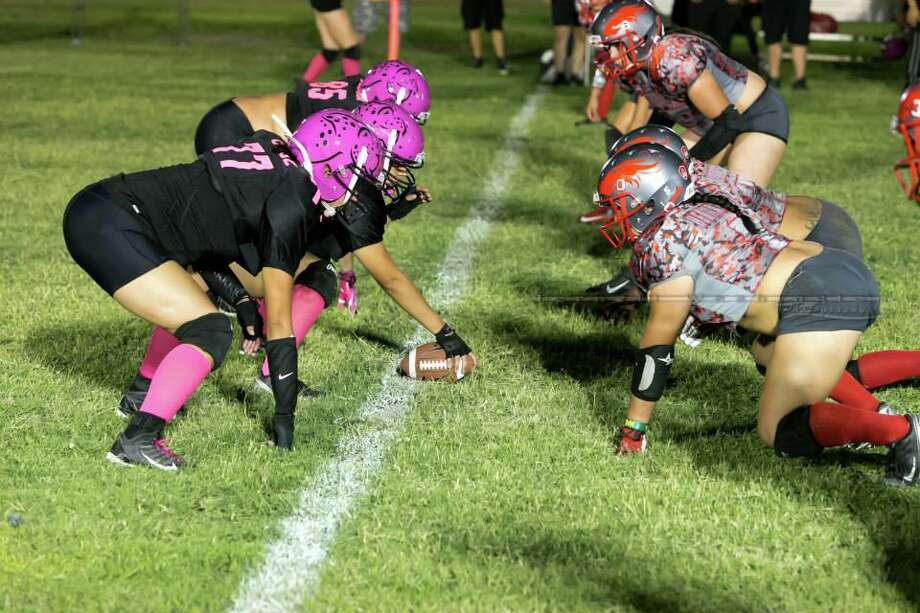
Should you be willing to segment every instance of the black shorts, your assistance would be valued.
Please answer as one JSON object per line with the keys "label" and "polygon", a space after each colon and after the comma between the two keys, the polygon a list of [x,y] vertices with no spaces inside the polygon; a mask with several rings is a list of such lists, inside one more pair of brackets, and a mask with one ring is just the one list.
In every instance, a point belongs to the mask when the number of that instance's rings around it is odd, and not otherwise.
{"label": "black shorts", "polygon": [[480,28],[484,22],[486,31],[501,30],[504,14],[502,0],[461,0],[461,13],[464,24],[464,29],[468,30],[472,30]]}
{"label": "black shorts", "polygon": [[215,106],[206,113],[200,121],[195,131],[195,150],[198,155],[213,148],[230,144],[242,138],[253,135],[254,131],[250,122],[241,109],[231,100],[227,100]]}
{"label": "black shorts", "polygon": [[552,22],[554,26],[579,26],[578,15],[575,6],[575,0],[552,0],[551,6],[552,18]]}
{"label": "black shorts", "polygon": [[859,259],[862,260],[862,246],[861,237],[858,227],[846,211],[836,204],[821,200],[822,209],[820,217],[814,229],[806,236],[804,240],[816,242],[826,247],[847,252]]}
{"label": "black shorts", "polygon": [[777,91],[768,85],[758,98],[741,116],[744,123],[741,133],[750,132],[764,133],[788,142],[790,127],[790,122],[788,109],[784,101]]}
{"label": "black shorts", "polygon": [[762,20],[765,43],[769,44],[781,42],[784,32],[790,44],[807,45],[809,41],[810,13],[811,0],[763,0],[763,11]]}
{"label": "black shorts", "polygon": [[121,287],[155,268],[169,259],[164,253],[149,223],[140,213],[131,212],[133,203],[118,190],[109,188],[114,181],[121,181],[119,176],[86,187],[71,200],[64,214],[63,231],[66,245],[75,262],[101,287],[111,295]]}
{"label": "black shorts", "polygon": [[820,255],[802,261],[795,269],[786,283],[779,301],[779,322],[776,335],[804,332],[848,330],[865,331],[879,315],[879,294],[875,279],[863,262],[848,252],[826,247]]}
{"label": "black shorts", "polygon": [[327,12],[342,9],[342,0],[310,0],[310,3],[313,9],[318,12]]}

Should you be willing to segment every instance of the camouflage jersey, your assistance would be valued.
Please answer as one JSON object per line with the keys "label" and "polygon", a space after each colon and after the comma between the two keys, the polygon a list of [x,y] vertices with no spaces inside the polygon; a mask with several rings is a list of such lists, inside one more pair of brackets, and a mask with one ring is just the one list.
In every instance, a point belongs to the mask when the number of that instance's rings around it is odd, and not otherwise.
{"label": "camouflage jersey", "polygon": [[694,282],[691,315],[700,322],[715,324],[737,322],[744,316],[764,275],[778,253],[790,243],[787,239],[769,231],[750,233],[739,217],[722,207],[708,203],[685,202],[675,207],[652,223],[635,242],[630,263],[634,278],[646,291],[666,281],[689,275]]}
{"label": "camouflage jersey", "polygon": [[783,217],[786,205],[786,197],[784,193],[770,191],[739,175],[722,167],[708,164],[698,160],[692,160],[688,169],[698,194],[725,197],[743,213],[747,215],[761,227],[769,232],[778,233]]}
{"label": "camouflage jersey", "polygon": [[651,107],[667,115],[677,123],[699,134],[705,133],[713,122],[691,104],[688,94],[689,90],[705,70],[709,70],[729,102],[735,105],[742,95],[748,78],[748,69],[720,52],[717,46],[699,37],[683,34],[672,34],[664,37],[652,50],[647,71],[638,71],[631,80],[635,82],[635,89],[648,100]]}

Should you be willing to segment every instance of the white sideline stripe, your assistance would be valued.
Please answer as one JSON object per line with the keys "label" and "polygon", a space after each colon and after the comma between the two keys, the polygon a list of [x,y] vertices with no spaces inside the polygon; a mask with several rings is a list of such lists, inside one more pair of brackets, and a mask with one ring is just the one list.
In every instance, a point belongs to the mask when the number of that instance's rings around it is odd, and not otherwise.
{"label": "white sideline stripe", "polygon": [[[339,442],[336,456],[317,473],[312,483],[301,492],[298,504],[292,515],[281,522],[280,537],[268,546],[263,564],[242,582],[236,598],[230,610],[236,612],[290,611],[298,608],[318,581],[321,567],[329,552],[339,525],[346,519],[355,500],[367,491],[369,483],[381,466],[388,445],[399,433],[415,392],[415,381],[394,375],[389,366],[381,378],[378,390],[360,406],[357,416],[370,426],[364,433],[345,435]],[[453,305],[466,293],[479,244],[487,235],[492,218],[503,203],[525,134],[545,92],[541,89],[529,96],[512,121],[502,151],[483,189],[466,222],[458,229],[439,270],[434,287],[426,296],[436,309],[443,310]],[[414,345],[423,342],[429,335],[420,325],[407,343]]]}

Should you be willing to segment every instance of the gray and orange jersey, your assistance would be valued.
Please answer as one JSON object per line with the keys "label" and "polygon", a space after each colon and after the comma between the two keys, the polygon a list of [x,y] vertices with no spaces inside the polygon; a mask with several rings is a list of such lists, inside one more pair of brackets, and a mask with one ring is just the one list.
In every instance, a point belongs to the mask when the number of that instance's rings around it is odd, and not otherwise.
{"label": "gray and orange jersey", "polygon": [[708,164],[698,160],[691,160],[689,171],[697,193],[725,197],[743,213],[749,216],[763,228],[777,234],[786,208],[786,194],[765,189],[733,172],[722,167]]}
{"label": "gray and orange jersey", "polygon": [[654,222],[635,242],[630,263],[635,280],[647,291],[664,282],[684,276],[690,276],[694,283],[691,315],[700,322],[720,324],[739,321],[745,314],[763,277],[777,254],[790,243],[784,237],[765,230],[751,234],[737,215],[718,205],[688,201],[674,207]]}
{"label": "gray and orange jersey", "polygon": [[685,34],[671,34],[664,37],[653,49],[647,70],[636,74],[631,80],[635,82],[637,91],[646,97],[652,108],[666,114],[677,123],[690,129],[699,134],[705,133],[713,122],[693,106],[688,97],[689,89],[706,70],[710,71],[726,98],[733,104],[737,103],[743,93],[748,77],[748,69],[720,52],[716,45],[702,38]]}

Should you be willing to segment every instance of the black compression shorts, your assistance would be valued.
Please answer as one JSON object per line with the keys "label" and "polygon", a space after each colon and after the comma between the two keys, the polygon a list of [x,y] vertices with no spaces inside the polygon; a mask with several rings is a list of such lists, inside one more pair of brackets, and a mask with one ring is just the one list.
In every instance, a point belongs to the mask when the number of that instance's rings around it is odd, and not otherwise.
{"label": "black compression shorts", "polygon": [[342,7],[342,0],[310,0],[310,3],[313,9],[318,12],[328,12],[341,9]]}
{"label": "black compression shorts", "polygon": [[63,229],[66,245],[75,262],[88,273],[91,278],[110,295],[126,284],[152,270],[167,260],[149,224],[139,213],[135,214],[130,212],[132,204],[116,192],[106,188],[109,180],[87,186],[70,201],[64,214]]}
{"label": "black compression shorts", "polygon": [[764,133],[788,142],[790,128],[789,111],[784,101],[774,88],[768,86],[757,99],[741,116],[744,126],[740,133],[751,132]]}
{"label": "black compression shorts", "polygon": [[554,26],[579,26],[578,14],[575,8],[575,0],[552,0],[551,6],[552,16],[552,22]]}
{"label": "black compression shorts", "polygon": [[203,117],[196,128],[195,139],[195,150],[198,155],[213,148],[231,144],[242,138],[252,135],[254,131],[251,124],[241,109],[230,99],[220,103],[208,111]]}
{"label": "black compression shorts", "polygon": [[781,42],[784,32],[790,44],[807,45],[809,41],[810,11],[811,0],[764,0],[762,20],[765,43],[769,44]]}
{"label": "black compression shorts", "polygon": [[821,254],[803,261],[795,269],[785,284],[778,306],[779,316],[777,335],[805,332],[849,330],[865,331],[875,320],[879,313],[879,296],[877,284],[872,274],[863,262],[850,253],[825,247]]}
{"label": "black compression shorts", "polygon": [[861,237],[858,227],[848,213],[836,204],[821,200],[822,209],[818,222],[812,231],[806,236],[804,240],[816,242],[830,248],[845,251],[862,260],[862,246]]}
{"label": "black compression shorts", "polygon": [[464,29],[469,30],[479,29],[484,23],[486,31],[501,30],[504,14],[502,0],[461,0],[461,13],[464,25]]}

